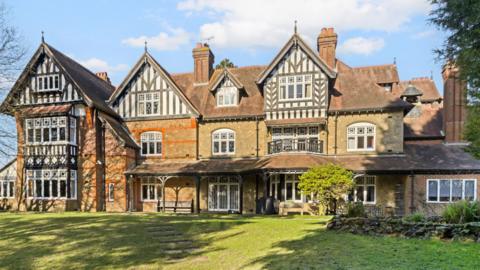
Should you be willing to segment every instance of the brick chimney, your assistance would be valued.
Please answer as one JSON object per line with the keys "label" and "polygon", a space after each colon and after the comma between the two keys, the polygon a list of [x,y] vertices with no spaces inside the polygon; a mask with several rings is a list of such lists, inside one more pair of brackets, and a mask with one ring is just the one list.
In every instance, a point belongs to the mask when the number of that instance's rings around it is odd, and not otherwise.
{"label": "brick chimney", "polygon": [[96,75],[98,77],[110,84],[111,84],[110,78],[108,76],[107,72],[97,72]]}
{"label": "brick chimney", "polygon": [[453,65],[447,63],[443,68],[442,75],[444,83],[444,90],[443,111],[444,125],[443,125],[445,136],[445,143],[455,143],[464,142],[463,137],[464,123],[466,119],[466,86],[464,82],[459,79],[459,69]]}
{"label": "brick chimney", "polygon": [[211,74],[212,76],[213,70],[214,56],[209,47],[208,44],[198,43],[192,51],[194,62],[194,84],[207,84],[209,81]]}
{"label": "brick chimney", "polygon": [[319,53],[320,58],[322,58],[331,68],[335,68],[336,62],[336,50],[338,35],[334,32],[334,28],[322,28],[321,32],[317,39],[317,49]]}

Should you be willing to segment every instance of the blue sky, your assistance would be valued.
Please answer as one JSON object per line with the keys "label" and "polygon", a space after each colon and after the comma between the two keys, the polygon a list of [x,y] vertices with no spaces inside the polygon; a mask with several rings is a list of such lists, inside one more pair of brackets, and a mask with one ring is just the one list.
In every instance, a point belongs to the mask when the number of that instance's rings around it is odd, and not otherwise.
{"label": "blue sky", "polygon": [[21,0],[5,0],[11,11],[11,23],[18,27],[31,56],[39,44],[41,30],[45,31],[45,38],[48,43],[85,65],[93,71],[108,71],[115,85],[119,84],[143,51],[143,40],[149,40],[149,50],[159,63],[171,73],[191,71],[193,64],[190,52],[195,43],[212,36],[211,45],[217,61],[227,57],[239,66],[268,64],[292,33],[294,20],[298,20],[298,31],[314,49],[316,38],[322,27],[334,27],[339,36],[337,56],[351,66],[360,66],[392,63],[395,56],[402,81],[413,77],[430,76],[432,71],[438,88],[442,91],[441,74],[441,63],[436,62],[432,50],[440,46],[446,35],[427,23],[430,6],[426,0],[339,0],[255,1],[251,0],[233,1],[212,0],[160,1],[139,0],[135,1],[92,0],[72,1],[51,0],[47,1]]}

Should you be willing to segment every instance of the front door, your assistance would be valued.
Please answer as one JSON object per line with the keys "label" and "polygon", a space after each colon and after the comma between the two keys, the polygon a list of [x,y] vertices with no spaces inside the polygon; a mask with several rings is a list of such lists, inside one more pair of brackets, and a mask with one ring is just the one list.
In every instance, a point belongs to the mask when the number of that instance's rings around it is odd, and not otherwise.
{"label": "front door", "polygon": [[239,184],[237,179],[232,179],[228,177],[218,177],[209,179],[209,203],[208,207],[209,211],[239,211]]}

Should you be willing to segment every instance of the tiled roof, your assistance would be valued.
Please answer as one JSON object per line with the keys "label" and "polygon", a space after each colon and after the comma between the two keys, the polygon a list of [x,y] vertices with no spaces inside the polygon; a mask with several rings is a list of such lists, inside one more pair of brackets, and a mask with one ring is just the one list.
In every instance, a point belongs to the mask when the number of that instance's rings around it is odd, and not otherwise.
{"label": "tiled roof", "polygon": [[329,163],[339,164],[350,170],[357,172],[382,173],[395,173],[406,174],[415,173],[419,174],[424,173],[475,172],[480,172],[480,162],[464,151],[463,146],[438,144],[405,144],[405,154],[391,155],[361,156],[356,155],[334,156],[325,156],[313,154],[284,154],[268,156],[258,159],[237,159],[227,160],[221,159],[181,161],[165,161],[154,163],[143,163],[126,172],[126,174],[145,175],[181,175],[214,174],[234,174],[258,172],[262,170],[272,171],[279,170],[305,170],[317,165]]}
{"label": "tiled roof", "polygon": [[139,147],[133,138],[132,138],[128,129],[123,123],[116,119],[106,114],[100,112],[99,117],[108,123],[108,125],[116,136],[127,146],[133,148],[139,148]]}
{"label": "tiled roof", "polygon": [[69,104],[64,104],[66,105],[50,105],[35,107],[30,107],[22,109],[22,113],[27,116],[33,116],[43,114],[53,114],[57,113],[60,114],[64,114],[70,111],[73,105]]}
{"label": "tiled roof", "polygon": [[[210,92],[209,85],[194,85],[193,80],[193,73],[173,74],[171,76],[172,78],[193,104],[198,108],[205,119],[212,118],[220,118],[232,116],[240,117],[241,116],[261,116],[264,114],[263,109],[263,97],[260,89],[255,82],[256,77],[261,73],[266,66],[246,66],[248,67],[233,68],[229,68],[229,72],[245,87],[240,92],[240,98],[238,106],[224,107],[217,107],[216,105],[214,93]],[[223,69],[216,69],[213,74],[211,80],[215,80],[219,76],[223,75]]]}
{"label": "tiled roof", "polygon": [[422,105],[417,105],[416,110],[419,110],[419,115],[411,117],[407,115],[404,119],[404,126],[405,124],[404,133],[405,139],[438,138],[443,138],[442,130],[443,128],[443,106],[436,104],[420,104]]}
{"label": "tiled roof", "polygon": [[370,66],[360,67],[356,67],[352,68],[356,73],[370,78],[377,83],[381,84],[388,83],[399,83],[399,78],[397,68],[395,64],[389,64],[385,65]]}

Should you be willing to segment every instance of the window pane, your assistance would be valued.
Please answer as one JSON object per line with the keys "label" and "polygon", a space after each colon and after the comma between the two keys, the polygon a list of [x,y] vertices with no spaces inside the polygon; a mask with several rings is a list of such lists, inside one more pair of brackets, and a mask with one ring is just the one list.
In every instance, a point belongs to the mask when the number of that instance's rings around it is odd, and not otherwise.
{"label": "window pane", "polygon": [[148,191],[148,186],[146,185],[142,185],[142,199],[145,200],[149,197],[147,197]]}
{"label": "window pane", "polygon": [[305,91],[305,96],[306,98],[310,98],[312,95],[312,89],[311,84],[306,84],[305,87],[306,88]]}
{"label": "window pane", "polygon": [[450,180],[441,180],[440,183],[440,201],[445,202],[450,200]]}
{"label": "window pane", "polygon": [[147,102],[146,105],[146,110],[145,112],[147,115],[152,114],[152,104],[149,102]]}
{"label": "window pane", "polygon": [[291,182],[287,183],[286,184],[286,200],[292,200],[293,188],[293,186]]}
{"label": "window pane", "polygon": [[55,89],[59,89],[59,77],[57,74],[55,77]]}
{"label": "window pane", "polygon": [[15,182],[13,181],[11,181],[9,187],[9,197],[14,197],[14,192]]}
{"label": "window pane", "polygon": [[358,137],[357,138],[357,149],[364,149],[364,139],[366,139],[362,136]]}
{"label": "window pane", "polygon": [[463,181],[461,180],[452,180],[452,201],[462,200],[462,195]]}
{"label": "window pane", "polygon": [[294,97],[294,85],[288,85],[288,97],[289,99],[293,99]]}
{"label": "window pane", "polygon": [[155,143],[151,142],[150,141],[149,146],[148,154],[154,154],[155,152]]}
{"label": "window pane", "polygon": [[348,149],[355,149],[355,137],[348,137]]}
{"label": "window pane", "polygon": [[366,202],[374,202],[375,200],[375,186],[368,186],[367,189],[367,195]]}
{"label": "window pane", "polygon": [[297,84],[296,87],[296,98],[303,98],[303,84]]}
{"label": "window pane", "polygon": [[233,153],[234,151],[234,141],[229,141],[229,151],[227,152]]}
{"label": "window pane", "polygon": [[66,196],[66,180],[61,180],[60,183],[60,197],[61,197],[65,198]]}
{"label": "window pane", "polygon": [[56,180],[52,180],[52,197],[58,197],[58,181]]}
{"label": "window pane", "polygon": [[32,129],[28,129],[27,133],[28,133],[27,137],[27,141],[29,142],[33,142],[34,136],[34,130]]}
{"label": "window pane", "polygon": [[155,185],[148,185],[149,189],[149,199],[153,200],[156,199],[155,196]]}
{"label": "window pane", "polygon": [[156,154],[161,154],[162,152],[162,143],[161,142],[157,142],[156,144],[157,146],[156,150],[157,148]]}
{"label": "window pane", "polygon": [[44,191],[44,197],[50,197],[50,181],[44,181],[43,184],[43,189],[44,187],[43,193]]}
{"label": "window pane", "polygon": [[357,201],[362,202],[364,201],[364,186],[357,186],[356,189],[356,195]]}
{"label": "window pane", "polygon": [[51,141],[57,141],[58,139],[57,134],[58,136],[58,132],[57,128],[52,128],[51,131]]}
{"label": "window pane", "polygon": [[43,131],[43,141],[46,142],[50,141],[50,129],[48,128],[44,128]]}
{"label": "window pane", "polygon": [[41,142],[41,129],[35,129],[35,142]]}
{"label": "window pane", "polygon": [[295,200],[300,200],[301,198],[301,193],[299,188],[298,187],[299,182],[295,182],[294,186],[295,188]]}
{"label": "window pane", "polygon": [[42,181],[40,180],[36,180],[35,183],[35,196],[38,197],[42,197]]}
{"label": "window pane", "polygon": [[60,137],[59,135],[60,141],[65,141],[66,137],[65,136],[65,129],[66,128],[63,127],[59,128]]}
{"label": "window pane", "polygon": [[465,181],[465,194],[464,199],[467,200],[474,200],[475,196],[474,197],[475,187],[475,181],[470,180],[466,180],[468,181]]}
{"label": "window pane", "polygon": [[215,142],[214,143],[213,152],[215,153],[219,153],[219,142],[217,141]]}
{"label": "window pane", "polygon": [[372,136],[367,136],[367,148],[369,149],[373,149],[374,147],[374,137]]}
{"label": "window pane", "polygon": [[223,153],[227,152],[227,145],[225,141],[222,141],[221,144],[221,152]]}
{"label": "window pane", "polygon": [[285,99],[286,97],[286,92],[285,94],[286,90],[286,86],[285,85],[281,85],[280,88],[280,99]]}
{"label": "window pane", "polygon": [[431,201],[438,201],[438,182],[436,181],[429,181],[428,184],[428,200]]}
{"label": "window pane", "polygon": [[142,154],[145,155],[147,154],[147,144],[148,143],[144,142],[142,144]]}

